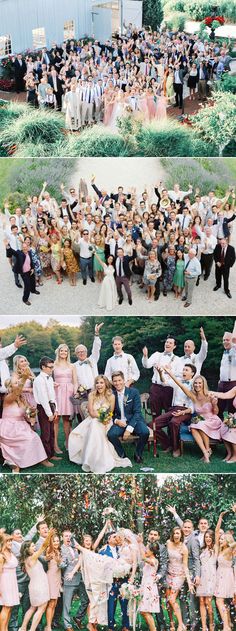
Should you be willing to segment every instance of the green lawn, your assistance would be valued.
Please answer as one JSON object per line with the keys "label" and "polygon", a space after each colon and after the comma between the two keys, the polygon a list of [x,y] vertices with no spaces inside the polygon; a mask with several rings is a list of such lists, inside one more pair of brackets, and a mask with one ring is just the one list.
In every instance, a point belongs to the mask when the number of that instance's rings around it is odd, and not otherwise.
{"label": "green lawn", "polygon": [[[150,452],[145,448],[143,459],[143,463],[139,465],[133,461],[134,445],[127,445],[126,450],[127,455],[133,463],[133,467],[125,469],[121,468],[114,469],[111,473],[142,473],[142,467],[150,467],[154,472],[165,473],[236,473],[236,463],[229,465],[222,461],[225,455],[225,449],[223,445],[218,445],[213,448],[213,454],[209,465],[201,461],[201,454],[197,446],[188,444],[185,448],[183,457],[177,458],[173,458],[171,454],[162,452],[160,445],[158,448],[159,457],[153,458],[153,445],[150,446]],[[64,437],[62,427],[60,427],[59,440],[60,447],[63,451],[62,460],[55,463],[53,470],[39,465],[22,470],[25,473],[83,473],[81,467],[69,461],[67,452],[64,448]],[[0,467],[0,471],[4,473],[11,473],[10,469],[6,466]]]}

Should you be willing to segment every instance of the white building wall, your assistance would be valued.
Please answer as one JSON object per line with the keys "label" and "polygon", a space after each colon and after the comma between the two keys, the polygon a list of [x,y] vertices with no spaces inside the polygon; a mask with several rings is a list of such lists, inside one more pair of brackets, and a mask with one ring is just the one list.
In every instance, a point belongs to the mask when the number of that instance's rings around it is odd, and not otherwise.
{"label": "white building wall", "polygon": [[46,43],[49,48],[53,40],[59,43],[63,42],[63,35],[64,23],[68,20],[75,20],[75,37],[81,37],[86,34],[92,35],[92,23],[91,10],[92,0],[70,0],[67,2],[64,0],[0,0],[0,36],[7,35],[11,35],[12,45],[12,52],[17,52],[26,50],[32,47],[32,30],[36,28],[44,27],[46,34]]}

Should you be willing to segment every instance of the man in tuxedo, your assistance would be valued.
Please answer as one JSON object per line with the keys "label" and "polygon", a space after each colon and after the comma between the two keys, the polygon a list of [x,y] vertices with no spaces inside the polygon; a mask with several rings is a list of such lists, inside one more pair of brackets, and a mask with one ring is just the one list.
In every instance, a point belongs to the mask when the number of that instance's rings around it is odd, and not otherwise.
{"label": "man in tuxedo", "polygon": [[173,85],[175,94],[175,107],[179,107],[181,110],[183,106],[183,89],[184,77],[187,71],[186,69],[180,68],[180,63],[176,61],[174,72],[174,81]]}
{"label": "man in tuxedo", "polygon": [[140,463],[142,462],[142,454],[149,437],[149,430],[142,416],[140,395],[138,389],[131,387],[126,387],[125,382],[124,375],[121,370],[113,373],[112,380],[115,396],[115,404],[113,424],[108,432],[107,436],[109,440],[113,445],[119,456],[122,458],[126,457],[123,446],[120,441],[121,436],[123,440],[128,440],[132,434],[139,437],[137,443],[134,458],[135,462]]}
{"label": "man in tuxedo", "polygon": [[119,300],[119,304],[122,304],[123,300],[122,285],[123,285],[127,294],[128,298],[129,305],[132,305],[132,297],[130,283],[131,271],[129,265],[130,261],[132,261],[135,257],[134,252],[132,256],[124,255],[124,251],[123,248],[117,248],[117,258],[115,262],[115,277],[118,295]]}
{"label": "man in tuxedo", "polygon": [[56,97],[57,107],[57,109],[61,112],[62,104],[63,84],[61,80],[58,76],[58,74],[54,66],[52,66],[50,73],[48,76],[48,82],[51,86],[53,88],[53,92]]}
{"label": "man in tuxedo", "polygon": [[74,618],[76,621],[76,625],[79,629],[79,622],[82,623],[82,620],[86,613],[89,601],[82,578],[82,573],[78,570],[71,579],[70,575],[78,561],[79,555],[76,547],[76,543],[69,529],[65,529],[63,532],[63,543],[61,547],[61,556],[64,567],[63,578],[63,623],[65,631],[73,631],[70,615],[71,604],[75,593],[78,593],[80,597],[80,604]]}
{"label": "man in tuxedo", "polygon": [[25,90],[25,84],[24,77],[27,71],[27,68],[25,60],[23,59],[21,54],[18,54],[16,58],[13,57],[12,61],[14,69],[15,75],[15,80],[16,92],[19,93]]}
{"label": "man in tuxedo", "polygon": [[[119,591],[121,586],[125,579],[114,579],[108,600],[108,625],[109,631],[114,631],[116,626],[115,621],[115,615],[118,598],[119,599],[121,608],[122,616],[122,631],[128,631],[129,627],[129,619],[127,611],[128,604],[128,600],[120,598]],[[114,531],[108,534],[107,541],[107,545],[98,553],[101,555],[111,557],[116,559],[119,558],[119,549],[117,545],[116,533]]]}
{"label": "man in tuxedo", "polygon": [[30,306],[31,304],[29,300],[30,293],[37,294],[39,295],[40,293],[36,288],[34,269],[34,266],[30,246],[25,240],[22,245],[22,250],[13,250],[11,247],[7,245],[7,250],[10,255],[15,257],[15,262],[13,268],[14,275],[21,275],[22,281],[23,279],[24,288],[22,300],[26,305]]}
{"label": "man in tuxedo", "polygon": [[216,284],[213,291],[217,291],[221,286],[222,278],[223,276],[224,291],[228,298],[233,298],[229,289],[229,280],[230,268],[234,266],[235,260],[235,250],[233,246],[227,244],[226,237],[220,239],[214,250],[215,272]]}

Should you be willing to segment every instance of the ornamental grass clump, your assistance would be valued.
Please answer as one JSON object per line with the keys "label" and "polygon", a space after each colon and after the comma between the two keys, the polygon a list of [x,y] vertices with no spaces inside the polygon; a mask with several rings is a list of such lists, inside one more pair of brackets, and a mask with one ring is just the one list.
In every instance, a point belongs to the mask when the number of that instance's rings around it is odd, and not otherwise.
{"label": "ornamental grass clump", "polygon": [[42,143],[46,145],[54,145],[60,138],[63,138],[63,132],[64,118],[58,113],[48,112],[37,110],[32,110],[29,108],[25,108],[24,114],[12,121],[9,125],[5,126],[0,133],[0,144],[7,148],[10,153],[15,151],[20,145],[31,143]]}
{"label": "ornamental grass clump", "polygon": [[11,103],[6,103],[0,104],[0,131],[13,123],[17,120],[24,115],[26,109],[25,105],[20,103],[10,102]]}
{"label": "ornamental grass clump", "polygon": [[122,135],[113,132],[103,127],[95,126],[96,127],[86,130],[80,134],[67,136],[67,142],[65,148],[66,153],[63,155],[77,157],[122,157],[131,155],[129,144]]}

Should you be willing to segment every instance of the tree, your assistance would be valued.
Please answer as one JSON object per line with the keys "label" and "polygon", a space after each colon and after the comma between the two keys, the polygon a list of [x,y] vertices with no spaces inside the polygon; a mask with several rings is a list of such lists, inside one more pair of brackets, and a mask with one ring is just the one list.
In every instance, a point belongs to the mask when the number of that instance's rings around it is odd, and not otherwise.
{"label": "tree", "polygon": [[220,157],[222,156],[225,149],[236,137],[236,95],[229,92],[222,94],[218,92],[213,93],[214,105],[209,104],[202,108],[196,115],[192,117],[193,127],[201,138],[208,143],[216,146]]}
{"label": "tree", "polygon": [[143,5],[143,24],[146,26],[150,26],[154,32],[155,31],[156,31],[158,26],[162,23],[163,17],[162,0],[144,0]]}

